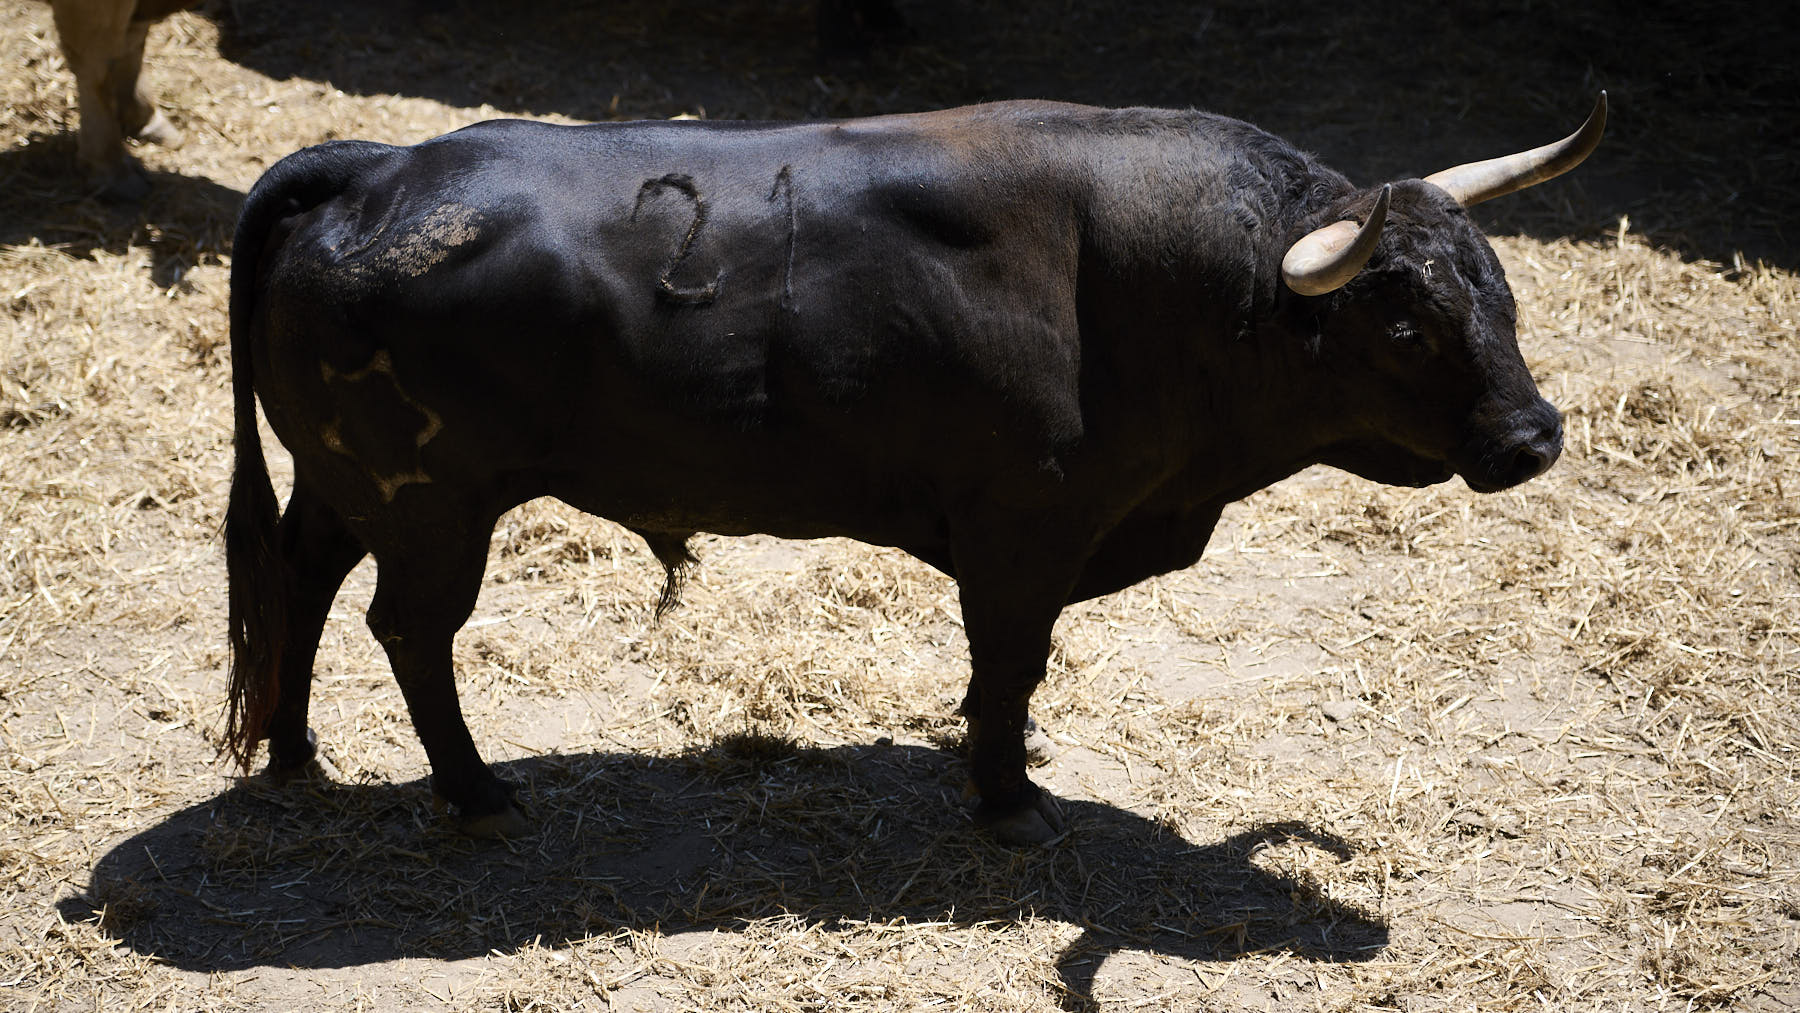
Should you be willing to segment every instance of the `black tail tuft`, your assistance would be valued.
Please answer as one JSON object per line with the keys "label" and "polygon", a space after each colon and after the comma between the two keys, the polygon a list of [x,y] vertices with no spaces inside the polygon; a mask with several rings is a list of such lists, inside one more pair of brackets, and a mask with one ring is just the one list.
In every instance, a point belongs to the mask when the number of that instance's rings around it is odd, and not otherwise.
{"label": "black tail tuft", "polygon": [[665,569],[665,581],[656,606],[654,617],[657,621],[680,603],[681,591],[687,576],[698,563],[698,559],[688,548],[689,533],[679,533],[673,534],[640,532],[648,544],[652,552]]}
{"label": "black tail tuft", "polygon": [[234,237],[230,285],[230,344],[233,368],[235,446],[233,475],[225,521],[229,624],[230,667],[226,724],[221,751],[247,772],[259,742],[265,737],[280,694],[280,665],[287,638],[287,590],[290,580],[277,540],[279,506],[267,468],[258,431],[252,333],[261,262],[276,224],[285,216],[315,207],[340,192],[353,179],[392,148],[365,142],[336,142],[300,151],[279,162],[260,179],[247,198]]}
{"label": "black tail tuft", "polygon": [[[256,430],[253,404],[246,419],[239,415],[237,439],[238,450],[225,526],[231,667],[228,682],[228,709],[222,750],[244,771],[248,772],[258,743],[264,738],[279,695],[281,653],[286,640],[286,568],[276,545],[277,506]],[[247,387],[241,369],[233,384]]]}

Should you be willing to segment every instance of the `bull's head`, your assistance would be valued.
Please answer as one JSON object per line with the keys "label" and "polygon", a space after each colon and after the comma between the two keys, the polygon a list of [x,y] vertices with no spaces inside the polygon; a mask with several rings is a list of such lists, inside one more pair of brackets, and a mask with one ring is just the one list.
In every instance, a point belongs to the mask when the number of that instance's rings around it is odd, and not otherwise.
{"label": "bull's head", "polygon": [[1561,416],[1538,392],[1517,348],[1514,304],[1498,259],[1463,210],[1468,206],[1551,178],[1575,167],[1597,147],[1604,128],[1607,98],[1603,92],[1585,125],[1564,140],[1522,153],[1479,162],[1345,196],[1330,209],[1331,223],[1294,242],[1281,263],[1287,287],[1304,296],[1330,296],[1316,306],[1323,356],[1342,371],[1353,435],[1327,448],[1325,462],[1378,481],[1419,486],[1461,475],[1475,491],[1498,491],[1539,475],[1558,458],[1562,445]]}

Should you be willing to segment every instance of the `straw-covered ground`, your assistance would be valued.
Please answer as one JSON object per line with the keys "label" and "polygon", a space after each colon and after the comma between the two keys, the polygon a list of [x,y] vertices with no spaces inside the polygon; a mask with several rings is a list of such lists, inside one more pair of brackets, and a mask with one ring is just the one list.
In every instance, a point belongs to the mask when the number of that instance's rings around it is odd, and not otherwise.
{"label": "straw-covered ground", "polygon": [[[1481,16],[1389,3],[1264,11],[1262,5],[900,3],[913,32],[858,61],[817,61],[809,4],[212,3],[154,30],[147,74],[188,143],[140,150],[157,192],[136,209],[98,204],[71,177],[75,99],[43,4],[0,0],[0,1006],[9,1009],[876,1009],[1779,1010],[1800,1005],[1800,684],[1800,297],[1792,40],[1726,6],[1497,5]],[[961,799],[959,699],[967,665],[954,585],[909,556],[852,543],[705,538],[684,606],[653,624],[660,570],[633,535],[548,501],[520,507],[495,530],[487,588],[456,649],[464,704],[477,740],[525,789],[539,834],[508,845],[462,839],[430,807],[422,756],[383,658],[362,624],[373,564],[357,571],[335,607],[320,659],[313,716],[337,778],[277,791],[219,762],[225,652],[220,526],[231,441],[225,309],[231,226],[243,191],[281,154],[334,136],[412,142],[497,113],[563,118],[843,116],[1025,94],[1106,103],[1198,104],[1257,120],[1369,182],[1537,144],[1573,127],[1600,86],[1611,90],[1615,125],[1601,154],[1571,177],[1481,208],[1521,304],[1521,347],[1568,424],[1565,456],[1547,476],[1504,494],[1383,488],[1336,472],[1311,471],[1235,506],[1200,565],[1068,611],[1036,710],[1060,751],[1035,777],[1066,801],[1072,832],[1044,850],[1004,850],[972,833]]]}

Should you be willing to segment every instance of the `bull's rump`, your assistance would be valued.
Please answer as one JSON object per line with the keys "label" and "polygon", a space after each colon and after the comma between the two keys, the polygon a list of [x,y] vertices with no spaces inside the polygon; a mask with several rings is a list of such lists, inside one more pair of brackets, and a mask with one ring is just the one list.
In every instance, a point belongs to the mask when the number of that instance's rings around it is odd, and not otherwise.
{"label": "bull's rump", "polygon": [[388,149],[327,200],[287,221],[264,258],[255,321],[256,383],[273,426],[298,462],[373,505],[396,503],[410,485],[441,485],[514,499],[548,493],[643,529],[850,535],[897,545],[940,540],[943,505],[1010,468],[1037,469],[1077,432],[1073,212],[1060,179],[1023,188],[1020,176],[1051,169],[1013,163],[1005,173],[970,171],[976,152],[931,141],[941,125],[922,117],[839,125],[715,126],[640,123],[568,128],[504,120],[411,147]]}

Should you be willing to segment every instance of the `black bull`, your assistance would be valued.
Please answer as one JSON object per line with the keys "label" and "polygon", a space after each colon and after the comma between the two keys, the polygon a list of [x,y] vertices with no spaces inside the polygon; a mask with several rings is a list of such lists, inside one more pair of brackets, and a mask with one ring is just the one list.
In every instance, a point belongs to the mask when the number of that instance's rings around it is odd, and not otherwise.
{"label": "black bull", "polygon": [[[1561,418],[1540,396],[1516,346],[1514,304],[1500,265],[1463,206],[1567,170],[1597,143],[1604,108],[1561,144],[1366,190],[1252,125],[1204,113],[1008,103],[829,124],[488,122],[408,148],[344,141],[301,151],[274,166],[251,191],[236,234],[231,300],[237,452],[227,526],[232,650],[228,748],[245,767],[265,737],[276,776],[306,768],[316,748],[306,722],[313,657],[333,594],[365,553],[379,561],[368,624],[386,651],[433,771],[432,785],[475,834],[523,831],[510,788],[483,763],[460,716],[450,642],[475,605],[493,524],[511,506],[548,494],[641,534],[670,573],[670,602],[694,532],[850,537],[906,550],[956,579],[973,664],[965,710],[979,820],[1006,841],[1042,841],[1062,831],[1059,808],[1027,778],[1022,732],[1061,608],[1196,562],[1225,505],[1317,462],[1390,484],[1425,485],[1458,475],[1480,492],[1506,488],[1542,472],[1561,451]],[[255,398],[294,459],[295,489],[280,515],[256,431]]]}

